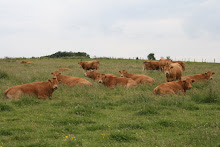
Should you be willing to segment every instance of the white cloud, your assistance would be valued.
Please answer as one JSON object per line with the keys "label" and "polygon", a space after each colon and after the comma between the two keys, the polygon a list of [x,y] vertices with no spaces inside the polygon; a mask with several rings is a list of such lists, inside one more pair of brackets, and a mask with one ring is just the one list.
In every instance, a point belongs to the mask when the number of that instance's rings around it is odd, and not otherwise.
{"label": "white cloud", "polygon": [[146,57],[149,53],[154,52],[157,58],[169,56],[173,57],[203,57],[207,56],[218,58],[220,63],[220,45],[219,41],[220,11],[220,2],[216,0],[200,0],[196,1],[184,0],[183,1],[169,0],[169,2],[160,0],[129,0],[125,2],[124,0],[114,0],[110,1],[96,0],[92,1],[88,0],[77,1],[71,0],[66,1],[56,0],[52,1],[48,0],[30,1],[22,0],[18,1],[9,0],[5,1],[0,1],[0,57],[8,56],[19,57],[25,56],[29,57],[34,56],[41,56],[53,53],[60,50],[67,51],[83,51],[88,53],[92,56],[136,57]]}

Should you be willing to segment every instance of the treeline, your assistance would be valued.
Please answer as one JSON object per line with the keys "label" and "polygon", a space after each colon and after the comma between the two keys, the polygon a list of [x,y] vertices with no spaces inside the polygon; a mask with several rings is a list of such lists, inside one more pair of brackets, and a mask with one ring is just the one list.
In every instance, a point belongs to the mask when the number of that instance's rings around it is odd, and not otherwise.
{"label": "treeline", "polygon": [[72,51],[68,52],[64,51],[64,52],[59,51],[55,53],[47,56],[43,56],[45,57],[54,58],[69,57],[83,57],[90,58],[90,54],[89,56],[87,53],[83,52],[70,52]]}

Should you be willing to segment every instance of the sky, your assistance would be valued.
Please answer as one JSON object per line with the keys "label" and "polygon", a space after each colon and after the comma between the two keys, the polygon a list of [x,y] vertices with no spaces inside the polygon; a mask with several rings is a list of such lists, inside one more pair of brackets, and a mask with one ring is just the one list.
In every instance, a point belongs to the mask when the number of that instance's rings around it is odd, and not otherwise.
{"label": "sky", "polygon": [[209,62],[220,62],[220,0],[132,0],[38,0],[0,0],[0,58],[9,57],[38,57],[52,54],[58,51],[87,52],[91,57],[103,57],[138,58],[146,59],[148,54],[153,53],[155,54],[156,59],[169,56],[174,60],[195,60],[199,62],[203,60]]}

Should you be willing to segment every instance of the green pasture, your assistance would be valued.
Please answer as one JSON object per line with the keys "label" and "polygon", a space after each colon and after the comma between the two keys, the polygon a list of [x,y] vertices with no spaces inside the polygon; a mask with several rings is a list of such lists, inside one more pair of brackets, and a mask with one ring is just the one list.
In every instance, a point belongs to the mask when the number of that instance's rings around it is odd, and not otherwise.
{"label": "green pasture", "polygon": [[[78,63],[81,59],[48,59],[26,59],[25,61],[33,62],[33,65],[19,63],[24,59],[0,59],[0,146],[7,147],[16,147],[23,146],[27,147],[74,146],[110,146],[108,147],[117,146],[133,147],[140,146],[196,146],[200,147],[215,146],[220,146],[220,74],[220,64],[215,63],[186,63],[186,70],[182,75],[188,75],[204,73],[209,70],[217,73],[213,76],[213,80],[203,82],[193,83],[193,88],[187,91],[187,95],[163,96],[154,96],[153,89],[160,84],[166,82],[164,73],[157,71],[142,71],[142,60],[100,59],[100,68],[99,72],[120,75],[118,71],[124,69],[131,73],[138,74],[145,74],[155,79],[156,83],[149,85],[140,85],[136,88],[132,89],[126,89],[122,87],[118,87],[114,89],[108,89],[103,85],[92,80],[84,76],[84,70],[79,67]],[[54,92],[51,100],[42,100],[35,97],[24,96],[18,100],[11,100],[5,99],[3,92],[8,88],[17,85],[35,82],[46,81],[52,77],[51,72],[56,71],[60,67],[73,69],[69,71],[62,72],[62,74],[72,76],[84,78],[92,82],[95,87],[84,87],[78,86],[71,88],[63,85],[59,85],[58,89]]]}

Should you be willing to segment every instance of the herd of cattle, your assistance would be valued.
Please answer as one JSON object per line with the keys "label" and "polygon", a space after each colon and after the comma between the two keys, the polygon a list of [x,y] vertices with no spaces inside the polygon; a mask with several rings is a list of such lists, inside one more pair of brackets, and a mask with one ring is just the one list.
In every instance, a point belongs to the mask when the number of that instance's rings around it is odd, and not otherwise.
{"label": "herd of cattle", "polygon": [[[159,70],[165,73],[165,75],[167,82],[162,84],[158,86],[153,90],[155,95],[175,94],[182,93],[186,94],[186,90],[193,88],[191,83],[205,80],[212,79],[212,75],[216,73],[209,71],[205,73],[201,74],[186,76],[182,77],[182,74],[185,69],[185,63],[182,61],[174,61],[166,59],[160,59],[159,61],[155,61],[147,60],[144,63],[143,70]],[[4,95],[8,98],[13,98],[18,99],[22,94],[30,95],[34,95],[40,98],[45,99],[49,99],[52,95],[52,94],[57,88],[58,83],[66,85],[73,87],[77,85],[84,85],[93,86],[93,84],[87,80],[82,78],[63,75],[58,71],[69,71],[72,69],[64,68],[60,68],[52,74],[53,78],[47,81],[43,82],[38,82],[19,85],[14,86],[5,90]],[[134,88],[138,86],[138,84],[152,84],[156,81],[154,79],[146,75],[140,74],[135,74],[129,73],[125,70],[119,71],[121,75],[120,77],[115,76],[117,75],[100,73],[95,71],[99,69],[99,64],[100,64],[98,60],[91,61],[82,61],[78,63],[85,71],[85,76],[93,80],[103,84],[109,88],[115,88],[118,84],[127,88]],[[30,64],[34,64],[30,62],[23,61],[20,63]]]}

